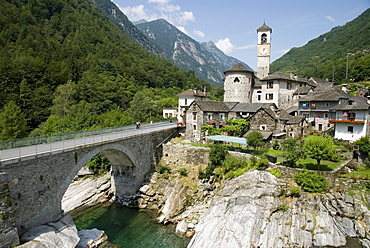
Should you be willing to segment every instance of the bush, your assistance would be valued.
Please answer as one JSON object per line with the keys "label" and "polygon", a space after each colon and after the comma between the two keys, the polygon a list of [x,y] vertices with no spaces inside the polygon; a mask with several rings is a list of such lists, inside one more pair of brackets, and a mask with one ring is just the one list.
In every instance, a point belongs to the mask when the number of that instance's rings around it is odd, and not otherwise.
{"label": "bush", "polygon": [[170,173],[170,168],[164,165],[162,165],[160,164],[158,169],[160,174]]}
{"label": "bush", "polygon": [[278,168],[274,168],[269,171],[272,175],[273,175],[278,178],[282,176],[282,174],[281,170],[277,169]]}
{"label": "bush", "polygon": [[110,169],[111,165],[107,158],[101,154],[100,153],[96,155],[87,163],[87,168],[91,169],[94,173],[95,174],[100,174],[106,172],[108,172]]}
{"label": "bush", "polygon": [[301,193],[301,188],[298,186],[291,186],[289,190],[290,190],[290,195],[293,197],[299,197]]}
{"label": "bush", "polygon": [[188,173],[186,168],[183,167],[179,169],[179,172],[181,176],[187,176]]}
{"label": "bush", "polygon": [[295,177],[295,182],[300,186],[306,191],[312,193],[321,193],[325,192],[328,188],[329,184],[324,176],[314,172],[304,171],[300,171],[295,174],[294,179]]}
{"label": "bush", "polygon": [[225,160],[226,156],[228,153],[228,149],[225,145],[217,143],[210,145],[210,149],[209,158],[210,162],[213,166],[214,167],[221,166],[223,161]]}
{"label": "bush", "polygon": [[269,162],[267,158],[260,158],[262,159],[258,159],[256,163],[256,166],[257,170],[266,170],[264,169],[268,168],[269,164]]}

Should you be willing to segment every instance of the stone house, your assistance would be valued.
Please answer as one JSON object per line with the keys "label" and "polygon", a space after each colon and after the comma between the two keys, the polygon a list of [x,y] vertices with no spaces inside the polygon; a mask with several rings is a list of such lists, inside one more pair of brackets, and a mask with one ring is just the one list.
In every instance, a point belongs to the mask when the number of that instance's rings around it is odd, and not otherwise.
{"label": "stone house", "polygon": [[187,139],[193,142],[199,142],[204,139],[201,129],[206,123],[215,127],[215,128],[219,128],[222,123],[223,125],[228,118],[228,114],[230,109],[224,102],[214,101],[193,101],[190,105],[186,112],[186,130],[185,135]]}
{"label": "stone house", "polygon": [[323,82],[318,84],[316,88],[305,96],[301,97],[298,101],[298,115],[305,117],[315,130],[320,131],[326,131],[330,129],[334,128],[334,124],[329,122],[329,120],[334,118],[335,112],[330,109],[339,104],[343,101],[350,98],[350,96],[342,90],[334,87],[332,83],[327,82]]}
{"label": "stone house", "polygon": [[330,110],[335,112],[335,117],[329,120],[329,122],[335,125],[335,129],[334,138],[336,138],[351,141],[355,141],[361,138],[369,135],[370,127],[370,121],[369,117],[370,113],[370,105],[366,98],[354,96],[342,101],[336,106],[331,108]]}
{"label": "stone house", "polygon": [[190,89],[185,91],[178,94],[178,105],[177,118],[178,122],[183,122],[183,124],[186,120],[186,111],[189,107],[193,101],[204,101],[202,100],[209,101],[211,97],[207,94],[205,88],[203,91],[196,89]]}

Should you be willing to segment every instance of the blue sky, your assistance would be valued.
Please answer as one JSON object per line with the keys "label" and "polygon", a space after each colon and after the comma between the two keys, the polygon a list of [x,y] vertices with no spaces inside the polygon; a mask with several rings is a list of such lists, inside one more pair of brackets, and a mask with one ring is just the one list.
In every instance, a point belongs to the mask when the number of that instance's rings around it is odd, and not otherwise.
{"label": "blue sky", "polygon": [[294,47],[301,47],[311,40],[329,31],[334,27],[341,26],[354,19],[370,7],[370,0],[262,0],[154,0],[112,0],[127,16],[133,22],[143,19],[150,21],[161,18],[166,20],[194,39],[200,42],[212,41],[226,54],[234,57],[246,63],[255,70],[257,66],[257,30],[264,22],[272,28],[271,53],[271,62],[277,59]]}

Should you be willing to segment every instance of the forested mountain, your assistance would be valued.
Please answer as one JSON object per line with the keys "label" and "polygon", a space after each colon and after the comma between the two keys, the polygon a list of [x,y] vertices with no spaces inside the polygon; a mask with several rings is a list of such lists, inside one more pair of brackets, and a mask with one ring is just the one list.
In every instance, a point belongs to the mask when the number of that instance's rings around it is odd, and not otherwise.
{"label": "forested mountain", "polygon": [[287,53],[272,63],[270,67],[271,72],[279,71],[284,72],[295,72],[304,77],[312,77],[327,78],[335,83],[339,83],[347,81],[362,81],[367,80],[370,76],[370,9],[368,9],[355,19],[342,26],[335,27],[330,31],[310,41],[302,47],[298,48],[293,48]]}
{"label": "forested mountain", "polygon": [[133,23],[129,21],[125,14],[123,14],[119,8],[110,0],[92,0],[95,5],[107,15],[110,20],[118,26],[121,31],[130,37],[147,50],[155,54],[160,57],[166,58],[167,59],[166,55],[162,49],[139,30],[137,28]]}
{"label": "forested mountain", "polygon": [[[226,55],[216,47],[213,42],[203,43],[201,44],[179,30],[174,26],[162,19],[158,19],[150,22],[142,22],[135,24],[139,29],[163,49],[169,59],[175,64],[181,68],[189,71],[193,71],[200,78],[217,85],[223,85],[223,81],[224,74],[222,73],[241,61]],[[244,65],[252,70],[248,65],[244,64]]]}
{"label": "forested mountain", "polygon": [[[33,135],[58,133],[129,124],[138,119],[144,121],[151,117],[160,116],[162,107],[172,107],[176,102],[175,95],[184,89],[207,86],[210,90],[210,84],[199,79],[192,73],[178,68],[168,61],[147,51],[127,36],[100,10],[89,0],[0,0],[0,140],[23,137],[33,130]],[[15,128],[16,124],[25,126]],[[23,130],[16,133],[15,129]],[[34,131],[41,124],[40,128]]]}

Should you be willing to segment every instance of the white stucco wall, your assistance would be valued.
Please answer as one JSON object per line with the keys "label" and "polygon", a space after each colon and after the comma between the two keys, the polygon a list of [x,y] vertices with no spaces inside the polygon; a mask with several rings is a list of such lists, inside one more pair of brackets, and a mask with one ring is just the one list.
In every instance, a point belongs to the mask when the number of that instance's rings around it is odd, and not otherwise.
{"label": "white stucco wall", "polygon": [[[366,125],[364,124],[358,124],[340,123],[336,123],[335,126],[335,133],[334,137],[338,139],[341,139],[351,141],[355,141],[361,138],[362,137],[366,136]],[[348,126],[353,126],[353,133],[348,133]]]}

